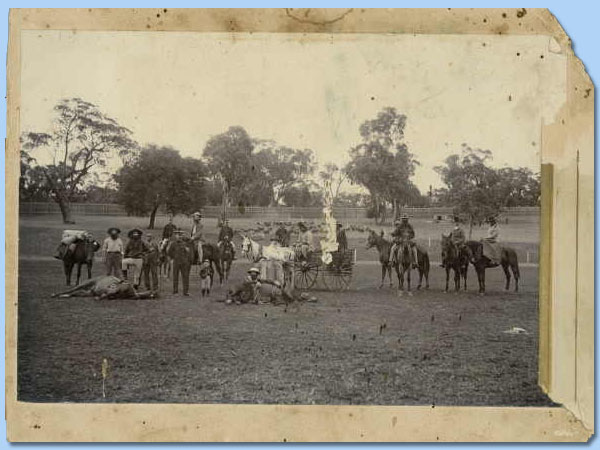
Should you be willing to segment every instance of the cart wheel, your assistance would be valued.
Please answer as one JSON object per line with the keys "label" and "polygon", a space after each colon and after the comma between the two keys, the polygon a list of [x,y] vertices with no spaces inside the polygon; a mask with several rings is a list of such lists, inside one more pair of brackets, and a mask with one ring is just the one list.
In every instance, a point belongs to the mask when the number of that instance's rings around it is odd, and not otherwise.
{"label": "cart wheel", "polygon": [[327,289],[334,291],[342,291],[347,290],[350,286],[351,281],[352,277],[352,267],[343,265],[336,267],[328,267],[323,273],[323,281]]}
{"label": "cart wheel", "polygon": [[318,266],[307,262],[308,263],[299,263],[294,266],[294,282],[296,287],[300,289],[308,289],[312,287],[315,283],[318,275]]}

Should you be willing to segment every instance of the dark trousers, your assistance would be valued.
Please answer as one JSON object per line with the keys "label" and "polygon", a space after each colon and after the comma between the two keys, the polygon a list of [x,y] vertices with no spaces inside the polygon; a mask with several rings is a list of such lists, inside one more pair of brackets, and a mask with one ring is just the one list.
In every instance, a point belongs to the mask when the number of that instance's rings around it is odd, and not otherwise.
{"label": "dark trousers", "polygon": [[173,293],[178,293],[179,275],[181,274],[182,281],[183,287],[183,293],[186,294],[189,292],[189,278],[191,267],[190,263],[180,263],[175,260],[173,262]]}
{"label": "dark trousers", "polygon": [[157,264],[153,263],[143,264],[142,272],[143,271],[144,282],[147,289],[154,291],[158,290],[158,271]]}
{"label": "dark trousers", "polygon": [[105,262],[108,276],[113,276],[121,278],[122,274],[122,254],[118,252],[107,252]]}

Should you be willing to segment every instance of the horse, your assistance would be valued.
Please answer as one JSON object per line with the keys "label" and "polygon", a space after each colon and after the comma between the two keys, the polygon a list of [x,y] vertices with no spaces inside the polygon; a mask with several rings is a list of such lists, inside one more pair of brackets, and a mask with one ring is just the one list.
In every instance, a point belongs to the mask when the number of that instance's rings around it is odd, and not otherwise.
{"label": "horse", "polygon": [[172,240],[165,238],[160,241],[159,247],[159,275],[166,275],[167,278],[170,278],[172,271],[172,261],[169,257],[167,252],[168,246]]}
{"label": "horse", "polygon": [[[485,272],[486,268],[497,267],[487,257],[483,255],[483,244],[479,241],[467,241],[466,245],[469,251],[470,260],[475,268],[477,274],[479,286],[479,295],[485,295]],[[520,273],[517,254],[514,249],[507,247],[501,247],[501,253],[500,264],[504,271],[506,280],[505,290],[509,290],[511,277],[511,270],[514,277],[515,283],[515,292],[518,292],[518,285],[520,277]]]}
{"label": "horse", "polygon": [[[221,255],[221,251],[216,244],[208,243],[203,243],[202,246],[203,259],[207,259],[211,266],[212,270],[217,272],[219,276],[219,282],[221,286],[223,283],[223,274],[220,253]],[[202,261],[198,261],[198,253],[196,248],[194,252],[194,260],[197,265],[201,265]],[[212,279],[211,282],[212,285]]]}
{"label": "horse", "polygon": [[[392,264],[395,269],[399,282],[399,291],[402,292],[404,288],[404,279],[406,273],[407,289],[410,296],[411,294],[411,274],[413,254],[410,242],[408,239],[403,239],[396,247],[395,251],[396,253]],[[429,289],[429,277],[430,263],[428,253],[417,246],[417,253],[418,261],[417,268],[419,276],[419,283],[416,290],[421,290],[423,278],[425,278],[426,285],[426,289]]]}
{"label": "horse", "polygon": [[465,246],[458,247],[456,246],[449,235],[442,234],[441,242],[442,254],[442,261],[446,274],[446,281],[445,292],[448,292],[449,288],[449,281],[450,271],[454,270],[454,280],[456,293],[460,290],[461,276],[464,281],[464,290],[467,291],[467,276],[469,261],[469,252]]}
{"label": "horse", "polygon": [[66,278],[66,285],[71,286],[71,278],[73,267],[77,265],[76,285],[79,285],[81,274],[81,266],[85,264],[87,267],[88,279],[92,279],[92,270],[94,255],[95,252],[99,250],[101,246],[98,241],[86,238],[75,243],[75,247],[72,251],[68,250],[62,258],[63,262],[64,271]]}
{"label": "horse", "polygon": [[232,243],[228,240],[221,242],[220,248],[220,252],[219,256],[221,264],[221,271],[226,282],[228,281],[230,271],[233,260],[233,248]]}
{"label": "horse", "polygon": [[392,266],[390,262],[390,258],[391,242],[385,239],[383,230],[379,236],[374,230],[369,230],[369,235],[367,239],[367,244],[366,246],[367,250],[375,247],[379,254],[379,261],[381,265],[381,283],[379,288],[383,287],[386,275],[388,275],[390,288],[393,284],[392,277]]}
{"label": "horse", "polygon": [[261,276],[262,279],[267,279],[267,269],[272,262],[281,263],[283,272],[279,274],[279,281],[282,287],[287,284],[286,280],[290,281],[293,287],[294,278],[290,270],[293,266],[293,262],[299,259],[299,250],[294,248],[275,246],[265,246],[255,241],[246,235],[242,235],[242,243],[241,247],[242,255],[252,262],[260,264]]}

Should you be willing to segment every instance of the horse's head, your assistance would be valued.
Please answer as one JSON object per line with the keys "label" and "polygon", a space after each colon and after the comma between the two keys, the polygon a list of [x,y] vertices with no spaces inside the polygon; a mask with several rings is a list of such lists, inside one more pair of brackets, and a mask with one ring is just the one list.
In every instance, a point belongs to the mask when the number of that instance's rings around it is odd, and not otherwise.
{"label": "horse's head", "polygon": [[367,237],[366,249],[370,249],[376,246],[378,241],[378,239],[377,235],[374,230],[369,230],[369,233]]}
{"label": "horse's head", "polygon": [[251,240],[247,235],[243,234],[242,236],[241,234],[242,239],[241,250],[242,254],[246,257],[247,257],[248,259],[252,249],[252,242]]}

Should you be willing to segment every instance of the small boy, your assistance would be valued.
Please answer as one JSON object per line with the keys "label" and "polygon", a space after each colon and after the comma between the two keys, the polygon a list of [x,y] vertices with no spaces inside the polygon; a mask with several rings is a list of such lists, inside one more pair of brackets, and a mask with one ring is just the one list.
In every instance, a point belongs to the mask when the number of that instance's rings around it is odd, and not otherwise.
{"label": "small boy", "polygon": [[208,259],[204,259],[199,269],[200,278],[201,292],[202,297],[209,296],[210,294],[210,288],[211,288],[213,272],[211,264]]}

